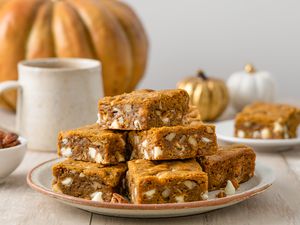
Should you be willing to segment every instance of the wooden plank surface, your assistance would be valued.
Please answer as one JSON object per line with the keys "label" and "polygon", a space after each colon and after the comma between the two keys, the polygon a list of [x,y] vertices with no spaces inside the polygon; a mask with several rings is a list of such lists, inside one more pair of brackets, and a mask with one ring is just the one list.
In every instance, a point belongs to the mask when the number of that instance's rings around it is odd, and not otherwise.
{"label": "wooden plank surface", "polygon": [[[250,225],[254,224],[291,225],[295,225],[300,224],[300,147],[289,151],[278,153],[259,153],[257,159],[261,162],[273,168],[276,173],[277,178],[273,186],[266,192],[249,200],[233,206],[208,213],[194,216],[176,218],[160,219],[135,219],[110,217],[93,214],[74,208],[67,206],[33,191],[26,185],[26,173],[33,167],[41,162],[56,157],[55,153],[45,153],[28,151],[23,162],[20,166],[7,180],[4,184],[0,185],[0,225],[15,225],[40,224],[47,225],[82,224],[86,225],[91,224],[119,225],[128,224],[128,225],[161,224],[179,224],[183,225],[190,224],[225,225],[235,225],[242,224]],[[9,113],[0,110],[0,127],[13,128],[14,120],[14,116]]]}

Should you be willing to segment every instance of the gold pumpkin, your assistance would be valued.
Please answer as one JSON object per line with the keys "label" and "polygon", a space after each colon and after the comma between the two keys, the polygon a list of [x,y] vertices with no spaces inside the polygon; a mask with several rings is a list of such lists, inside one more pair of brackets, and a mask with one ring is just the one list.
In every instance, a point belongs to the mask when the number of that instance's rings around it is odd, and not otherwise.
{"label": "gold pumpkin", "polygon": [[[145,69],[147,60],[148,44],[147,36],[141,23],[132,9],[124,3],[114,0],[0,0],[0,81],[11,80],[17,80],[17,64],[20,60],[27,59],[51,57],[77,57],[98,59],[102,62],[102,66],[104,89],[105,95],[114,95],[132,91],[141,79]],[[15,108],[15,91],[7,91],[0,99],[0,103],[10,108]]]}
{"label": "gold pumpkin", "polygon": [[216,119],[223,113],[227,106],[229,101],[229,97],[228,90],[226,84],[222,80],[208,77],[202,71],[198,71],[197,76],[192,77],[188,77],[185,79],[177,83],[177,88],[186,90],[190,97],[190,104],[196,106],[199,110],[203,121],[212,121]]}

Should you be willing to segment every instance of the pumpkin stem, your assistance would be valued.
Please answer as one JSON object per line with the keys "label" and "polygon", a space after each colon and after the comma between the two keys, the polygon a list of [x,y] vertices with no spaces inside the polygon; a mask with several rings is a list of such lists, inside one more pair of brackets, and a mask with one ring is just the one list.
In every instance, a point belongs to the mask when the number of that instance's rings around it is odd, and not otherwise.
{"label": "pumpkin stem", "polygon": [[208,78],[205,74],[203,70],[198,70],[197,72],[197,76],[203,79],[204,80],[208,80]]}
{"label": "pumpkin stem", "polygon": [[257,72],[256,71],[255,67],[251,64],[246,64],[244,68],[245,71],[250,74]]}

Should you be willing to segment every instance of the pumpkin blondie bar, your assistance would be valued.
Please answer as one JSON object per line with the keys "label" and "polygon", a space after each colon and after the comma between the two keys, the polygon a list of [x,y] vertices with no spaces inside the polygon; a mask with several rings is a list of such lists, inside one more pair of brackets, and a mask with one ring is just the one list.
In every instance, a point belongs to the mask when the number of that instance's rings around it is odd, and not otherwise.
{"label": "pumpkin blondie bar", "polygon": [[125,163],[121,163],[117,165],[111,166],[107,166],[95,163],[85,162],[79,161],[75,161],[71,159],[66,159],[65,161],[55,164],[52,168],[54,178],[52,186],[53,190],[57,192],[62,193],[73,196],[96,201],[105,202],[110,202],[113,195],[113,193],[121,191],[119,190],[120,184],[125,177],[125,173],[127,168]]}
{"label": "pumpkin blondie bar", "polygon": [[254,174],[255,166],[255,162],[256,156],[254,152],[250,147],[243,145],[236,144],[238,145],[233,145],[224,147],[220,147],[217,153],[213,155],[207,156],[203,156],[199,158],[199,162],[203,169],[208,175],[208,190],[210,191],[219,189],[225,187],[228,180],[239,184],[248,181]]}
{"label": "pumpkin blondie bar", "polygon": [[214,154],[217,150],[217,143],[214,125],[199,124],[192,126],[181,126],[165,127],[153,128],[143,131],[133,131],[129,132],[128,139],[131,149],[131,159],[163,160],[180,159],[194,158],[194,157],[202,155],[209,155]]}
{"label": "pumpkin blondie bar", "polygon": [[203,172],[199,164],[194,159],[188,160],[184,160],[162,161],[158,162],[139,159],[139,160],[128,161],[128,171],[126,177],[126,181],[128,188],[130,198],[132,203],[139,204],[175,203],[187,202],[205,200],[208,198],[208,183],[207,174]]}
{"label": "pumpkin blondie bar", "polygon": [[255,103],[245,107],[242,112],[237,115],[235,119],[235,136],[242,138],[269,139],[282,139],[295,138],[297,135],[297,128],[300,122],[300,109],[289,105],[279,104],[259,103]]}
{"label": "pumpkin blondie bar", "polygon": [[188,110],[189,97],[186,91],[177,89],[173,90],[164,90],[160,91],[146,90],[133,91],[133,92],[111,97],[106,97],[100,100],[98,106],[99,111],[97,124],[98,123],[104,128],[108,129],[131,130],[142,130],[149,129],[153,127],[168,126],[174,126],[182,123],[182,119]]}
{"label": "pumpkin blondie bar", "polygon": [[98,124],[93,124],[80,128],[72,130],[64,131],[60,132],[58,136],[58,155],[70,158],[77,160],[100,163],[103,164],[116,164],[125,161],[125,133],[107,130],[103,130]]}

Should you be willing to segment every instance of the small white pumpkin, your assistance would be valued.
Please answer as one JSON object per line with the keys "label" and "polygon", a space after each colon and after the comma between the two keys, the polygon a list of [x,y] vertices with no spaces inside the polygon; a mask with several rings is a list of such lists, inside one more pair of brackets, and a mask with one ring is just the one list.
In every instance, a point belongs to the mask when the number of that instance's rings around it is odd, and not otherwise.
{"label": "small white pumpkin", "polygon": [[274,98],[275,88],[274,82],[269,72],[263,71],[256,71],[253,65],[247,64],[245,67],[244,71],[237,72],[231,75],[227,82],[227,87],[228,85],[230,95],[231,103],[236,110],[241,111],[243,107],[256,101],[272,102]]}

